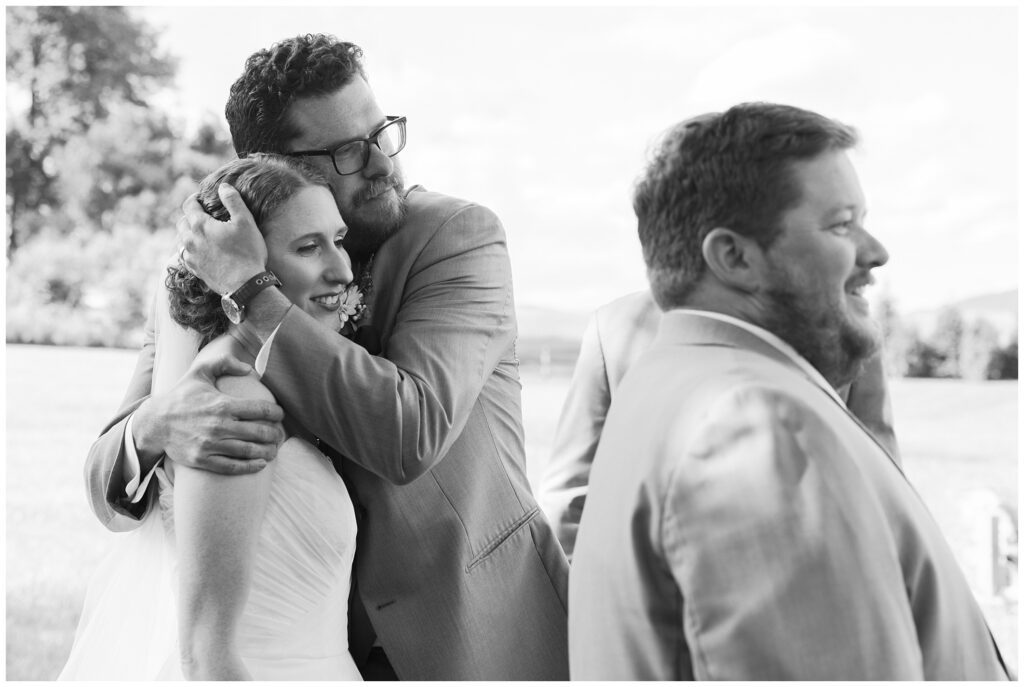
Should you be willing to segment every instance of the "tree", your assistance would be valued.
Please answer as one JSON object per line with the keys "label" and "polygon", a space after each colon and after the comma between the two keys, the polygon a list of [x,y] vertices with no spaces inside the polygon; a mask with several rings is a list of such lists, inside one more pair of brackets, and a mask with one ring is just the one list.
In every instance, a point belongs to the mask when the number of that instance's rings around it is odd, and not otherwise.
{"label": "tree", "polygon": [[883,349],[882,353],[884,368],[887,374],[894,376],[906,376],[908,372],[907,357],[909,344],[907,330],[898,312],[895,299],[888,290],[882,292],[872,309],[881,332]]}
{"label": "tree", "polygon": [[[158,209],[158,199],[173,187],[177,174],[174,151],[177,146],[176,137],[168,119],[161,113],[122,102],[104,119],[93,124],[86,132],[72,137],[53,157],[59,168],[58,195],[75,226],[92,226],[104,232],[111,232],[117,219],[127,219],[130,224],[153,228],[166,223],[167,218],[154,216]],[[118,218],[119,207],[132,205],[139,195],[147,200],[140,205],[147,211],[128,218]]]}
{"label": "tree", "polygon": [[1018,379],[1018,338],[1015,332],[1012,339],[1008,346],[998,349],[994,354],[990,363],[988,374],[989,379]]}
{"label": "tree", "polygon": [[935,331],[932,340],[932,345],[942,358],[942,362],[938,370],[938,377],[962,377],[962,353],[966,327],[962,314],[955,306],[947,306],[939,313]]}
{"label": "tree", "polygon": [[943,357],[935,347],[923,340],[916,329],[912,329],[907,332],[906,369],[905,376],[910,377],[919,377],[930,378],[936,376],[939,368],[943,362]]}
{"label": "tree", "polygon": [[974,380],[984,380],[989,379],[993,360],[1000,349],[998,332],[992,324],[984,319],[976,319],[966,328],[961,347],[961,370],[963,378]]}
{"label": "tree", "polygon": [[7,7],[7,79],[8,89],[7,176],[8,258],[36,227],[26,222],[26,210],[42,211],[56,202],[54,182],[58,169],[53,156],[73,135],[80,134],[105,117],[116,102],[146,105],[146,96],[170,82],[176,71],[177,60],[158,51],[156,34],[125,7],[61,6]]}

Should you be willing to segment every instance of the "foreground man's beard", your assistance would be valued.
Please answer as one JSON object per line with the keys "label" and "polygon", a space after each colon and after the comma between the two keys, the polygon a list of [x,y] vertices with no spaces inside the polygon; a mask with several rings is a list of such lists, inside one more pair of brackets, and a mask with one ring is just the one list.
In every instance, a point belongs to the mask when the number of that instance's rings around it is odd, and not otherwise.
{"label": "foreground man's beard", "polygon": [[[348,228],[348,233],[344,241],[344,246],[354,263],[361,263],[368,259],[388,237],[392,235],[404,222],[408,211],[402,176],[397,172],[388,177],[376,179],[360,194],[354,198],[350,206],[339,209]],[[394,202],[382,204],[375,198],[383,189],[393,188],[396,195]]]}
{"label": "foreground man's beard", "polygon": [[835,389],[852,382],[860,373],[863,363],[878,350],[880,343],[877,327],[859,327],[846,316],[840,303],[815,304],[794,288],[776,287],[766,292],[772,306],[763,326],[789,344],[820,372]]}

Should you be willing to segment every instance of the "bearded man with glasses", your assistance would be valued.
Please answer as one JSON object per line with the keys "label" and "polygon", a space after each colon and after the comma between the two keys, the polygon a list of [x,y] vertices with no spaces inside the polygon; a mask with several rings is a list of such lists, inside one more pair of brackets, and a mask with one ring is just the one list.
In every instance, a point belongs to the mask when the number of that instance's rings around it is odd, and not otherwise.
{"label": "bearded man with glasses", "polygon": [[[356,332],[351,340],[329,331],[291,303],[265,274],[267,250],[250,213],[233,188],[222,186],[219,193],[232,219],[218,223],[191,197],[179,226],[182,261],[229,305],[235,334],[249,353],[250,360],[225,359],[195,366],[172,390],[150,396],[154,343],[145,346],[122,409],[94,445],[85,470],[92,507],[105,526],[116,531],[136,527],[154,493],[148,477],[162,458],[229,476],[255,472],[275,456],[282,408],[329,455],[351,491],[359,522],[350,625],[350,650],[365,678],[417,680],[567,680],[567,563],[550,526],[539,510],[526,476],[511,269],[503,228],[491,210],[415,186],[406,190],[397,156],[406,145],[406,119],[384,114],[368,84],[359,47],[321,34],[291,38],[252,55],[230,93],[226,111],[236,153],[270,152],[304,158],[325,175],[348,231],[343,245],[351,257],[360,302],[347,313]],[[279,404],[232,399],[217,392],[212,382],[221,374],[244,374],[252,363]]]}

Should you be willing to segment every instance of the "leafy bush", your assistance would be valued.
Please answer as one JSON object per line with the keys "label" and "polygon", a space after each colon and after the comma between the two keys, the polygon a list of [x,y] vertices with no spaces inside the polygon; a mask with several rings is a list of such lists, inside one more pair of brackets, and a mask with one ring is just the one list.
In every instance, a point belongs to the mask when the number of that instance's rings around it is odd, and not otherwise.
{"label": "leafy bush", "polygon": [[53,233],[38,235],[22,247],[8,266],[7,285],[7,342],[63,345],[139,347],[148,305],[162,268],[172,257],[175,239],[173,230],[164,230],[153,233],[138,227],[120,227],[109,233],[74,232],[64,236]]}

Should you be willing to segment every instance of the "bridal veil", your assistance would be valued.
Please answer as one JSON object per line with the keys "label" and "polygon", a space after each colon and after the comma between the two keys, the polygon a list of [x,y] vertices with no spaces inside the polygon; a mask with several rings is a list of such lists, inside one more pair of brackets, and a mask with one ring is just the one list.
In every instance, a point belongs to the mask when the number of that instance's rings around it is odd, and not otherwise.
{"label": "bridal veil", "polygon": [[[149,509],[138,528],[126,533],[111,533],[112,546],[90,579],[81,616],[70,655],[58,680],[131,680],[182,679],[178,658],[174,548],[163,522],[160,508]],[[151,393],[157,393],[169,389],[183,376],[198,352],[198,334],[182,327],[170,319],[167,292],[162,279],[156,287],[152,314],[154,327],[155,348]]]}

